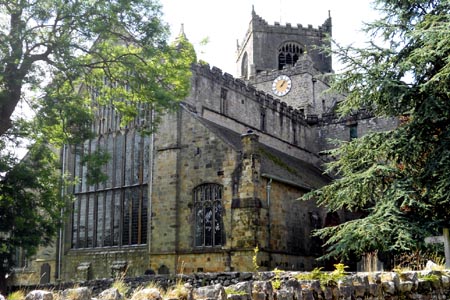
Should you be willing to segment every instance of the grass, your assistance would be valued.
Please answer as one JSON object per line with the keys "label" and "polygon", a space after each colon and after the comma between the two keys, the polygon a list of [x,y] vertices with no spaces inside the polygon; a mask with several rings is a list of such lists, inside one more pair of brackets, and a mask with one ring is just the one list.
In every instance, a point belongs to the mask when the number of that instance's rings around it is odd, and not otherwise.
{"label": "grass", "polygon": [[230,287],[226,287],[225,289],[225,293],[228,295],[226,296],[231,295],[239,295],[241,296],[248,295],[248,293],[244,291],[239,291],[235,289]]}
{"label": "grass", "polygon": [[430,261],[434,262],[436,265],[432,267],[432,270],[441,271],[445,270],[445,258],[441,255],[435,252],[417,250],[407,253],[403,253],[399,255],[395,256],[394,261],[395,259],[395,266],[396,266],[394,270],[411,271],[418,271],[426,269],[427,262]]}
{"label": "grass", "polygon": [[184,285],[180,284],[176,284],[168,289],[163,298],[175,298],[181,300],[187,300],[188,298],[189,292],[187,288]]}
{"label": "grass", "polygon": [[143,292],[144,288],[139,288],[134,291],[132,296],[128,299],[137,300],[146,300],[150,298],[152,299],[161,297],[163,293],[161,291],[159,288],[153,288],[149,287],[144,289],[148,289],[148,293],[147,290],[145,293]]}
{"label": "grass", "polygon": [[9,296],[5,297],[9,300],[24,300],[26,296],[24,291],[20,290],[13,292],[7,295]]}
{"label": "grass", "polygon": [[187,300],[189,295],[189,291],[184,285],[184,281],[183,283],[182,277],[184,273],[185,263],[184,261],[181,261],[179,273],[178,271],[178,277],[174,286],[169,287],[165,293],[163,298],[174,298],[182,300]]}
{"label": "grass", "polygon": [[129,286],[125,283],[124,278],[125,277],[120,277],[113,282],[111,287],[114,288],[116,288],[120,294],[124,296],[128,293],[129,289]]}
{"label": "grass", "polygon": [[439,281],[440,279],[440,277],[438,275],[434,274],[429,274],[423,275],[419,273],[418,276],[418,278],[426,281],[433,281],[431,282]]}
{"label": "grass", "polygon": [[345,277],[345,268],[348,268],[344,264],[340,263],[334,265],[335,270],[331,272],[321,272],[322,268],[316,268],[310,272],[306,273],[298,274],[296,277],[297,280],[318,280],[322,286],[336,286],[339,281]]}

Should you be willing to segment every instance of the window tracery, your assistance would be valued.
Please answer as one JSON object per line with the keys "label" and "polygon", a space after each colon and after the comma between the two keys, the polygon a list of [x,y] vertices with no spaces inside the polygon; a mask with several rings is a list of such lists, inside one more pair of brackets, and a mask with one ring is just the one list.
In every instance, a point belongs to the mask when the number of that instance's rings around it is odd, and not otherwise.
{"label": "window tracery", "polygon": [[222,216],[223,212],[222,197],[222,186],[217,184],[202,184],[194,189],[194,201],[195,223],[195,246],[200,247],[210,247],[222,245],[223,241],[223,227]]}
{"label": "window tracery", "polygon": [[[78,182],[74,187],[73,193],[76,199],[73,205],[72,218],[72,248],[93,248],[115,246],[124,246],[146,244],[147,240],[147,182],[143,175],[143,170],[148,168],[148,155],[144,155],[149,144],[149,137],[141,134],[135,130],[126,130],[123,134],[119,132],[115,134],[111,133],[86,142],[82,145],[76,147],[72,158],[74,175],[78,178]],[[110,154],[110,158],[102,169],[107,172],[109,178],[105,181],[87,186],[86,169],[82,162],[82,156],[91,153],[101,148]]]}
{"label": "window tracery", "polygon": [[284,44],[279,48],[278,53],[278,69],[281,70],[286,66],[293,66],[297,62],[299,58],[304,52],[304,50],[302,46],[296,43],[292,42],[289,42]]}

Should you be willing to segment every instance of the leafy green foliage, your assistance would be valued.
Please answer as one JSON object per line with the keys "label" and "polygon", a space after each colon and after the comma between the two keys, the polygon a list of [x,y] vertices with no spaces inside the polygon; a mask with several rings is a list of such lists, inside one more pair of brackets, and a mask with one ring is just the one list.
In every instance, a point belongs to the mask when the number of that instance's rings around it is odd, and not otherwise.
{"label": "leafy green foliage", "polygon": [[375,250],[399,253],[421,247],[424,236],[437,234],[440,228],[448,226],[450,219],[450,111],[448,107],[450,88],[450,1],[428,1],[380,0],[376,2],[383,17],[366,28],[373,38],[366,48],[342,47],[337,44],[335,53],[346,66],[343,72],[334,78],[331,90],[348,95],[338,108],[343,117],[362,108],[372,111],[376,116],[398,118],[400,124],[394,131],[371,133],[361,138],[342,143],[331,153],[339,159],[328,164],[327,172],[337,175],[337,180],[321,189],[310,194],[305,198],[316,198],[319,204],[333,211],[345,209],[359,213],[361,217],[334,227],[320,229],[315,234],[326,240],[327,257],[343,257]]}
{"label": "leafy green foliage", "polygon": [[257,246],[253,249],[254,255],[252,257],[252,261],[254,272],[257,273],[259,272],[259,269],[260,267],[258,263],[258,259],[259,247]]}
{"label": "leafy green foliage", "polygon": [[[9,164],[9,169],[1,169],[6,172],[0,183],[0,237],[0,260],[4,263],[0,264],[0,274],[5,274],[14,263],[13,254],[16,249],[20,247],[29,255],[33,255],[39,245],[46,245],[51,242],[59,227],[61,219],[61,210],[66,202],[61,197],[61,175],[57,168],[59,161],[56,155],[44,144],[37,143],[30,148],[27,156],[19,163]],[[3,155],[1,162],[5,162]]]}
{"label": "leafy green foliage", "polygon": [[[180,100],[186,97],[190,89],[191,64],[196,60],[194,49],[184,36],[180,36],[173,45],[167,43],[168,29],[161,19],[160,3],[156,0],[105,1],[76,0],[57,0],[23,1],[0,1],[0,173],[4,178],[0,177],[0,261],[5,261],[0,270],[0,286],[4,274],[11,265],[12,248],[24,247],[31,256],[38,245],[48,243],[56,232],[62,204],[58,165],[58,159],[46,146],[56,149],[64,145],[78,145],[96,136],[93,131],[94,119],[99,110],[107,106],[115,110],[122,128],[145,112],[164,112],[176,107]],[[109,157],[100,149],[89,156],[84,155],[83,160],[87,167],[89,184],[98,183],[107,179],[102,169]],[[25,97],[37,116],[31,121],[12,121],[11,116],[17,104]],[[28,139],[33,146],[27,158],[19,163],[14,148],[7,152],[9,145],[14,144],[17,137]],[[143,124],[141,130],[147,132],[154,129],[158,118],[152,118]]]}
{"label": "leafy green foliage", "polygon": [[338,282],[346,276],[345,270],[348,267],[341,263],[340,263],[334,265],[335,269],[331,272],[322,272],[321,269],[323,268],[316,268],[311,271],[312,272],[298,274],[296,277],[297,280],[319,280],[322,286],[336,286]]}
{"label": "leafy green foliage", "polygon": [[110,154],[106,151],[99,149],[95,149],[97,150],[90,155],[84,156],[82,160],[82,164],[87,166],[87,174],[86,176],[87,184],[90,185],[96,184],[104,182],[108,179],[108,176],[101,171],[102,167],[108,162],[110,158]]}
{"label": "leafy green foliage", "polygon": [[[39,90],[51,81],[50,89],[47,93],[45,104],[52,106],[55,101],[68,104],[83,87],[100,94],[99,100],[114,106],[116,110],[123,114],[123,123],[130,121],[137,113],[132,103],[143,101],[152,104],[153,109],[159,110],[171,107],[186,95],[189,85],[190,65],[195,59],[195,54],[184,37],[178,40],[176,45],[167,45],[168,28],[161,20],[160,4],[155,0],[110,1],[97,2],[85,0],[79,1],[46,0],[38,1],[21,1],[14,0],[0,3],[0,36],[2,41],[0,48],[0,135],[4,134],[11,126],[10,116],[21,98],[26,87],[30,90]],[[60,113],[68,113],[56,104],[55,109]],[[70,127],[75,124],[67,119],[66,126]],[[83,102],[85,106],[88,102],[75,99],[77,103]],[[64,115],[67,118],[81,116]],[[125,99],[130,102],[123,105]]]}
{"label": "leafy green foliage", "polygon": [[273,279],[272,280],[272,285],[275,290],[276,290],[280,289],[281,285],[281,280],[280,275],[283,271],[277,268],[276,267],[273,271],[275,275]]}

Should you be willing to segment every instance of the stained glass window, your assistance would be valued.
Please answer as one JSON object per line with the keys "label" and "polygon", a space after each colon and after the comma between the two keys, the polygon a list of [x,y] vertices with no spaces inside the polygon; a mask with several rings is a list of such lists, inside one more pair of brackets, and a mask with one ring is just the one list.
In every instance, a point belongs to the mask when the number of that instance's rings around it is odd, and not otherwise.
{"label": "stained glass window", "polygon": [[223,213],[222,198],[222,186],[217,184],[202,184],[194,189],[195,225],[195,246],[202,247],[210,247],[222,245],[223,241],[223,226],[222,217]]}

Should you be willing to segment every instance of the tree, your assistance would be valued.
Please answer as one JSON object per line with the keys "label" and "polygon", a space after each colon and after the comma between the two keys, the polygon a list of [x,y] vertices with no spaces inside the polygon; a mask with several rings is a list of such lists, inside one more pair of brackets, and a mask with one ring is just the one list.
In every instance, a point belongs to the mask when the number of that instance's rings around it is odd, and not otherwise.
{"label": "tree", "polygon": [[400,125],[394,130],[369,134],[358,139],[342,143],[332,153],[337,159],[327,165],[327,172],[338,176],[331,184],[309,194],[307,198],[316,198],[319,204],[333,211],[343,209],[361,212],[362,218],[347,221],[340,225],[321,229],[315,234],[325,239],[326,257],[343,257],[375,250],[394,253],[420,248],[426,235],[435,234],[441,229],[450,226],[450,110],[448,106],[450,93],[450,2],[446,0],[377,0],[376,4],[382,16],[379,20],[367,25],[366,29],[374,39],[364,48],[335,46],[335,53],[346,66],[341,74],[337,74],[331,89],[347,95],[338,108],[340,115],[345,116],[361,108],[369,109],[376,116],[399,118]]}
{"label": "tree", "polygon": [[[62,177],[49,148],[56,149],[64,144],[76,144],[93,136],[92,120],[98,106],[109,105],[118,112],[124,125],[135,118],[143,107],[153,111],[160,112],[175,108],[177,103],[188,95],[190,85],[191,65],[196,59],[193,48],[182,34],[173,45],[167,43],[168,29],[161,19],[160,4],[155,0],[117,0],[99,1],[77,0],[0,0],[0,176],[0,253],[0,287],[6,271],[12,267],[12,250],[16,247],[27,249],[27,254],[32,255],[37,246],[50,241],[60,220],[59,210],[64,199],[58,198]],[[18,137],[30,139],[33,145],[27,158],[20,162],[6,145],[8,141],[16,141]],[[37,114],[33,120],[12,120],[11,116],[20,100],[26,100]],[[98,152],[96,157],[84,158],[96,173],[107,157]],[[92,181],[103,180],[101,174],[92,174]],[[39,95],[31,97],[30,91]]]}
{"label": "tree", "polygon": [[14,256],[15,250],[20,249],[30,256],[36,253],[38,245],[47,245],[51,242],[59,227],[61,218],[60,214],[65,202],[60,196],[61,186],[61,178],[58,170],[59,160],[56,154],[45,145],[36,143],[30,150],[25,158],[19,163],[15,163],[15,159],[9,156],[9,164],[5,156],[2,157],[0,172],[7,168],[8,172],[0,182],[0,277],[0,291],[4,288],[5,275],[10,271],[11,266],[14,266]]}
{"label": "tree", "polygon": [[[110,96],[127,94],[129,100],[152,102],[155,109],[167,107],[186,92],[186,73],[193,58],[170,50],[166,42],[168,30],[161,20],[160,6],[156,0],[115,0],[103,1],[71,0],[67,1],[57,0],[1,0],[0,5],[0,14],[2,22],[0,29],[0,137],[12,126],[11,115],[23,95],[24,86],[30,89],[41,87],[58,73],[58,84],[65,84],[63,93],[67,94],[69,89],[74,89],[73,81],[84,75],[97,86],[105,80],[111,84],[115,84],[114,88],[104,87]],[[130,106],[119,105],[115,107],[129,118],[137,111]],[[127,85],[128,91],[123,90]]]}

